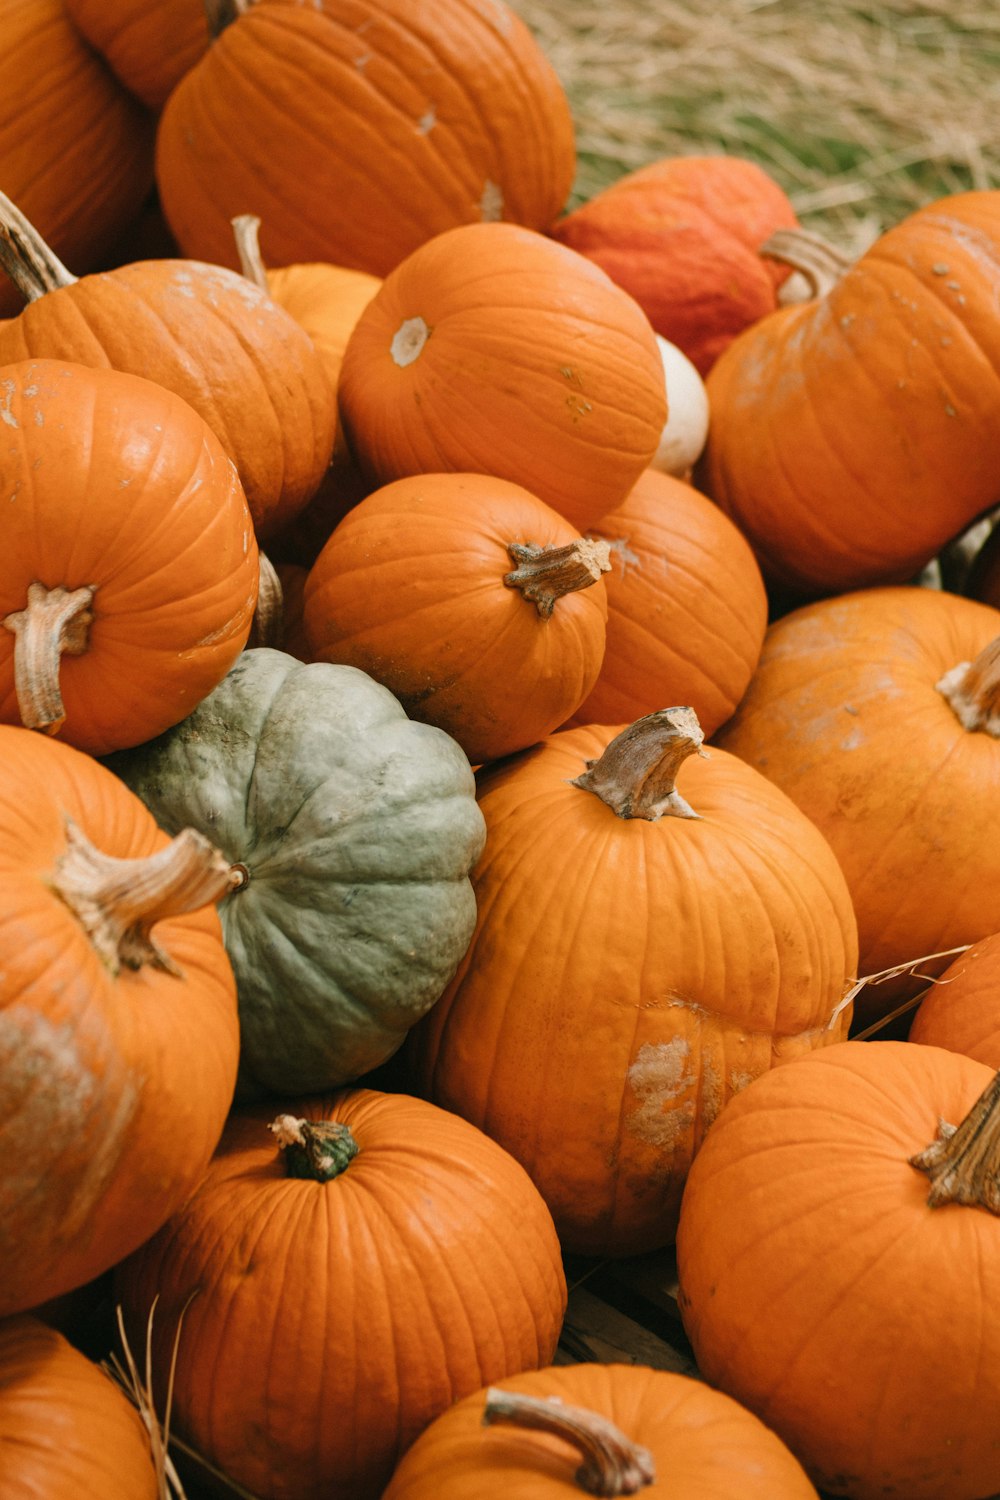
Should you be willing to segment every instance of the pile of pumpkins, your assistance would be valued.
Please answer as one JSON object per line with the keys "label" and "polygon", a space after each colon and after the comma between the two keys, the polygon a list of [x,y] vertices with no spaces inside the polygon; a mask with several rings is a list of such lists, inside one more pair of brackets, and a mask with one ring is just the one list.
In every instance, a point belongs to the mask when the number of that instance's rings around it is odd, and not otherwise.
{"label": "pile of pumpkins", "polygon": [[[515,10],[496,0],[6,0],[0,20],[0,1444],[0,1496],[181,1496],[173,1455],[184,1451],[220,1493],[270,1500],[634,1494],[983,1500],[1000,1489],[993,1415],[1000,1387],[1000,918],[1000,530],[1000,189],[954,194],[889,229],[853,265],[801,229],[786,193],[754,163],[725,155],[661,158],[567,212],[575,165],[572,117],[560,82]],[[553,1365],[567,1298],[564,1255],[630,1257],[676,1243],[683,1318],[703,1380],[630,1366]],[[71,1335],[112,1285],[126,1394]]]}

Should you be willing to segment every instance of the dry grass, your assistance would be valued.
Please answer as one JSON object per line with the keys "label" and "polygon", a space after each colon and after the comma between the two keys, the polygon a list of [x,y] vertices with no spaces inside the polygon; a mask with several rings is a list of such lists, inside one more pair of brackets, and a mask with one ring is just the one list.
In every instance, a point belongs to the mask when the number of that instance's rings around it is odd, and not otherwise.
{"label": "dry grass", "polygon": [[663,155],[727,152],[757,160],[788,192],[803,222],[853,253],[917,206],[949,192],[1000,185],[1000,8],[985,0],[976,9],[958,0],[893,0],[868,6],[831,0],[512,0],[538,38],[567,90],[576,120],[579,162],[575,201],[584,199],[625,172]]}

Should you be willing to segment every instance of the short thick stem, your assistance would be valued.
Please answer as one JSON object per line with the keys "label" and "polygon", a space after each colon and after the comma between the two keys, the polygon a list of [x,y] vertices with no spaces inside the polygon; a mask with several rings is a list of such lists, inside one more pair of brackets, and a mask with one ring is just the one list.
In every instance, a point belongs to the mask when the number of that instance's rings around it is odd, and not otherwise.
{"label": "short thick stem", "polygon": [[576,1484],[588,1494],[605,1497],[630,1495],[655,1482],[655,1464],[652,1452],[634,1442],[606,1418],[595,1412],[566,1404],[555,1398],[545,1400],[493,1387],[487,1391],[483,1420],[484,1425],[503,1423],[556,1435],[579,1450],[584,1460],[574,1476]]}
{"label": "short thick stem", "polygon": [[981,731],[995,738],[1000,738],[1000,636],[987,645],[972,662],[961,663],[944,675],[935,686],[949,704],[964,728],[970,732]]}
{"label": "short thick stem", "polygon": [[266,267],[260,250],[259,239],[260,217],[252,214],[242,214],[231,219],[242,275],[265,292],[269,291]]}
{"label": "short thick stem", "polygon": [[1000,1072],[998,1072],[957,1128],[943,1121],[939,1123],[939,1138],[923,1151],[910,1159],[910,1164],[930,1176],[931,1188],[927,1202],[932,1208],[951,1203],[981,1207],[996,1215],[1000,1215]]}
{"label": "short thick stem", "polygon": [[70,591],[60,586],[50,589],[35,581],[28,586],[26,609],[8,614],[0,623],[15,636],[14,657],[15,692],[23,726],[50,734],[57,734],[66,719],[60,687],[61,655],[82,655],[89,644],[89,628],[93,620],[92,602],[96,589],[89,585]]}
{"label": "short thick stem", "polygon": [[322,1120],[310,1121],[285,1114],[278,1117],[269,1126],[283,1152],[287,1174],[292,1177],[324,1182],[340,1175],[358,1153],[359,1147],[349,1127],[338,1122]]}
{"label": "short thick stem", "polygon": [[9,198],[0,191],[0,265],[27,301],[31,302],[51,291],[71,285],[77,280],[58,258],[31,223]]}
{"label": "short thick stem", "polygon": [[645,716],[621,732],[608,746],[599,759],[588,762],[586,771],[570,783],[596,795],[619,817],[657,820],[664,815],[693,819],[700,816],[675,789],[676,776],[683,761],[692,754],[707,755],[701,748],[704,736],[693,710],[687,707],[673,707]]}
{"label": "short thick stem", "polygon": [[852,264],[851,258],[816,234],[800,228],[776,230],[759,248],[759,253],[781,262],[800,274],[807,284],[811,298],[819,298],[828,294]]}
{"label": "short thick stem", "polygon": [[283,632],[284,602],[281,581],[273,565],[264,553],[259,552],[259,579],[256,606],[247,643],[248,647],[268,647],[281,650]]}
{"label": "short thick stem", "polygon": [[147,965],[181,976],[180,968],[152,938],[151,930],[160,920],[192,912],[219,899],[230,888],[230,862],[195,829],[184,829],[158,852],[145,858],[121,859],[98,850],[71,819],[66,820],[67,845],[47,883],[77,917],[105,965],[116,976],[124,966],[135,970]]}
{"label": "short thick stem", "polygon": [[535,604],[539,614],[544,618],[550,617],[558,599],[569,593],[589,587],[596,583],[604,572],[610,571],[610,545],[607,541],[589,538],[579,538],[563,546],[510,543],[507,550],[515,569],[504,576],[505,585],[519,590],[525,599]]}

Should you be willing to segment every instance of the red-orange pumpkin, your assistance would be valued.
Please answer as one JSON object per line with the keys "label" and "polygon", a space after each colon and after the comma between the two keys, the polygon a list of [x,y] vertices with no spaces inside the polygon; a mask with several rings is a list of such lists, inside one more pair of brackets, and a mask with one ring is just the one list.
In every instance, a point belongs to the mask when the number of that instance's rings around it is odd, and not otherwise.
{"label": "red-orange pumpkin", "polygon": [[501,1494],[508,1500],[566,1500],[573,1494],[619,1495],[640,1493],[644,1500],[811,1500],[817,1495],[797,1460],[773,1433],[736,1402],[691,1377],[637,1365],[579,1364],[524,1373],[462,1400],[435,1421],[404,1456],[382,1500],[481,1500]]}
{"label": "red-orange pumpkin", "polygon": [[402,479],[369,495],[341,521],[310,571],[305,590],[304,623],[312,659],[354,665],[388,687],[412,718],[438,726],[457,740],[473,763],[495,759],[535,743],[563,723],[592,687],[604,655],[607,606],[602,574],[608,567],[608,545],[583,538],[560,515],[519,486],[484,475],[449,473]]}
{"label": "red-orange pumpkin", "polygon": [[1000,447],[1000,326],[995,313],[1000,289],[1000,190],[954,194],[920,209],[886,233],[818,299],[780,310],[743,332],[714,366],[707,380],[713,420],[697,481],[745,531],[769,577],[802,596],[907,580],[981,512],[1000,502],[996,454]]}
{"label": "red-orange pumpkin", "polygon": [[415,1030],[414,1064],[423,1089],[494,1136],[527,1167],[549,1205],[566,1249],[587,1254],[636,1254],[671,1240],[684,1177],[706,1129],[735,1091],[782,1059],[845,1036],[850,1007],[840,1008],[856,963],[856,927],[844,879],[824,838],[781,792],[734,757],[715,750],[708,759],[692,754],[702,738],[689,710],[650,715],[621,733],[605,726],[568,730],[480,775],[480,805],[487,824],[486,848],[473,877],[479,912],[477,931],[450,987]]}
{"label": "red-orange pumpkin", "polygon": [[995,1069],[1000,1067],[1000,934],[991,934],[954,959],[928,990],[917,1008],[909,1034],[910,1041],[943,1047],[975,1059]]}
{"label": "red-orange pumpkin", "polygon": [[[117,84],[71,24],[60,0],[4,0],[0,13],[0,188],[18,201],[59,253],[89,271],[137,213],[152,184],[153,150],[151,123],[139,105]],[[22,303],[17,290],[0,268],[0,318],[14,314]]]}
{"label": "red-orange pumpkin", "polygon": [[248,6],[232,0],[214,6],[220,30],[206,56],[178,85],[162,114],[157,141],[157,178],[167,218],[186,254],[235,266],[230,218],[247,211],[261,216],[265,262],[280,266],[305,261],[326,261],[383,275],[428,238],[455,225],[503,218],[542,230],[563,210],[576,165],[572,120],[563,88],[525,23],[501,0],[434,0],[328,0],[306,5],[294,0],[259,0]]}
{"label": "red-orange pumpkin", "polygon": [[153,111],[161,110],[173,88],[206,51],[210,41],[205,0],[64,0],[65,8],[73,22],[92,47],[102,55],[119,81]]}
{"label": "red-orange pumpkin", "polygon": [[5,483],[3,553],[0,559],[0,721],[40,729],[97,755],[142,743],[184,718],[224,677],[248,639],[257,590],[258,560],[251,519],[234,467],[201,417],[174,393],[135,375],[42,359],[0,366],[0,463]]}
{"label": "red-orange pumpkin", "polygon": [[63,1496],[98,1497],[105,1500],[156,1500],[161,1493],[154,1467],[148,1435],[139,1414],[109,1376],[72,1347],[57,1331],[26,1315],[0,1322],[0,1451],[3,1455],[2,1492],[13,1500],[60,1500]]}
{"label": "red-orange pumpkin", "polygon": [[226,1474],[268,1500],[326,1500],[332,1494],[377,1500],[401,1453],[442,1410],[487,1382],[550,1362],[565,1308],[565,1280],[551,1218],[519,1165],[468,1124],[417,1099],[356,1089],[327,1100],[296,1101],[275,1121],[275,1108],[232,1115],[209,1173],[181,1212],[120,1269],[119,1288],[130,1328],[143,1330],[154,1299],[153,1379],[164,1392],[175,1333],[180,1326],[174,1395],[175,1429]]}
{"label": "red-orange pumpkin", "polygon": [[340,411],[349,444],[365,476],[379,485],[409,475],[447,470],[488,473],[524,486],[583,530],[620,502],[654,456],[666,418],[664,373],[655,335],[639,306],[590,261],[540,234],[513,225],[486,224],[455,229],[435,237],[397,267],[359,318],[345,352],[339,388]]}
{"label": "red-orange pumpkin", "polygon": [[[0,197],[0,261],[17,280],[28,302],[19,317],[0,325],[0,364],[30,358],[58,358],[143,376],[181,395],[206,421],[236,464],[258,534],[267,536],[300,511],[315,492],[329,465],[334,440],[336,404],[311,340],[293,318],[245,278],[221,267],[177,259],[143,261],[77,279],[58,261],[14,207]],[[9,244],[6,231],[17,232]]]}
{"label": "red-orange pumpkin", "polygon": [[642,306],[656,331],[682,350],[704,376],[737,333],[777,308],[777,290],[788,274],[788,268],[760,254],[760,247],[775,230],[797,226],[795,210],[783,189],[758,164],[737,156],[689,156],[663,158],[621,177],[553,225],[552,236],[595,261]]}
{"label": "red-orange pumpkin", "polygon": [[214,903],[228,888],[228,863],[191,830],[170,842],[140,801],[110,772],[83,752],[23,729],[0,725],[0,943],[5,956],[0,984],[0,1155],[7,1165],[0,1179],[0,1315],[31,1308],[95,1278],[148,1238],[194,1189],[219,1138],[235,1085],[239,1045],[235,985]]}
{"label": "red-orange pumpkin", "polygon": [[733,712],[746,689],[759,657],[767,622],[767,600],[760,571],[748,543],[718,507],[682,480],[648,469],[619,506],[596,523],[590,533],[611,543],[611,569],[605,580],[608,602],[607,639],[603,663],[595,686],[573,716],[575,722],[623,723],[674,702],[692,706],[706,735],[711,735]]}
{"label": "red-orange pumpkin", "polygon": [[[823,1492],[859,1500],[979,1500],[1000,1490],[1000,1444],[988,1415],[1000,1404],[1000,1114],[995,1106],[1000,1083],[984,1065],[939,1048],[855,1041],[801,1058],[755,1081],[725,1108],[693,1164],[683,1199],[677,1245],[683,1319],[705,1379],[750,1408],[792,1448]],[[962,1125],[949,1141],[941,1127]]]}

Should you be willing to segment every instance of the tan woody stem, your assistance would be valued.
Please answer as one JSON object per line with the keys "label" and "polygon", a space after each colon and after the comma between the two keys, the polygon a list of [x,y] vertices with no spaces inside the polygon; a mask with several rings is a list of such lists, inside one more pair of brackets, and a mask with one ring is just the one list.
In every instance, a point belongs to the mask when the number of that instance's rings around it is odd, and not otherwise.
{"label": "tan woody stem", "polygon": [[[852,264],[852,260],[841,251],[814,233],[801,229],[781,229],[774,232],[759,248],[759,253],[787,265],[805,280],[810,298],[819,298],[828,294]],[[789,297],[783,298],[779,292],[779,301],[803,300]]]}
{"label": "tan woody stem", "polygon": [[63,264],[24,215],[6,195],[0,192],[0,265],[28,302],[32,302],[48,292],[73,284],[77,279]]}
{"label": "tan woody stem", "polygon": [[982,731],[995,738],[1000,738],[1000,636],[987,645],[972,662],[964,662],[953,668],[941,678],[936,687],[952,708],[963,727],[970,732]]}
{"label": "tan woody stem", "polygon": [[958,1128],[943,1121],[939,1122],[939,1137],[932,1145],[910,1159],[910,1164],[930,1176],[931,1188],[927,1202],[933,1208],[950,1202],[980,1207],[1000,1216],[1000,1073],[998,1071]]}
{"label": "tan woody stem", "polygon": [[558,1399],[544,1400],[491,1386],[486,1395],[483,1424],[509,1423],[524,1429],[537,1430],[556,1435],[578,1449],[584,1458],[574,1477],[576,1484],[588,1494],[607,1497],[630,1495],[655,1482],[655,1462],[650,1451],[630,1439],[617,1427],[598,1413],[566,1404]]}
{"label": "tan woody stem", "polygon": [[570,784],[594,793],[619,817],[655,820],[665,815],[692,819],[700,816],[675,789],[676,775],[683,761],[692,754],[707,755],[701,748],[704,736],[693,710],[687,707],[673,707],[645,716],[624,730],[609,744],[601,757],[588,763],[586,770]]}
{"label": "tan woody stem", "polygon": [[50,887],[73,912],[83,926],[99,955],[114,976],[124,967],[139,969],[146,964],[179,976],[182,970],[151,937],[151,929],[161,920],[191,912],[219,899],[231,886],[229,861],[194,829],[184,829],[155,854],[143,858],[121,859],[98,850],[71,819],[66,820],[67,845],[48,881]]}
{"label": "tan woody stem", "polygon": [[287,1174],[292,1177],[320,1182],[326,1182],[342,1173],[357,1154],[359,1147],[349,1127],[336,1121],[324,1120],[311,1121],[286,1114],[277,1117],[269,1126],[283,1152]]}
{"label": "tan woody stem", "polygon": [[51,589],[35,581],[28,586],[26,609],[7,614],[0,623],[15,636],[14,657],[15,694],[24,727],[56,735],[66,720],[59,680],[62,654],[81,655],[87,648],[93,615],[91,606],[96,589],[90,585],[70,591],[60,586]]}
{"label": "tan woody stem", "polygon": [[259,552],[259,579],[256,606],[247,643],[248,647],[268,647],[281,650],[283,634],[284,601],[281,581],[273,565],[263,552]]}
{"label": "tan woody stem", "polygon": [[258,215],[242,214],[231,219],[242,275],[265,292],[269,290],[266,270],[259,244],[259,230],[261,221]]}
{"label": "tan woody stem", "polygon": [[544,618],[550,617],[558,599],[571,592],[586,588],[596,583],[603,573],[610,571],[610,544],[606,541],[588,538],[579,538],[564,546],[510,543],[507,550],[515,569],[504,576],[505,585],[519,590],[525,599],[535,603],[538,613]]}

